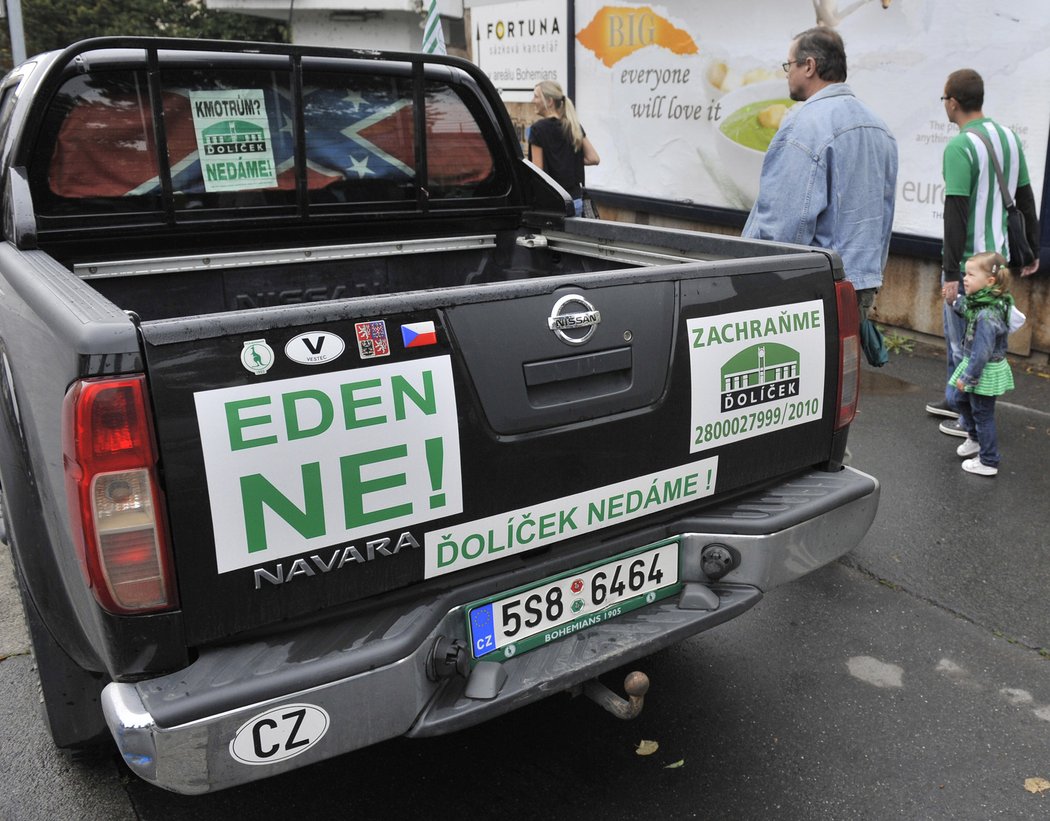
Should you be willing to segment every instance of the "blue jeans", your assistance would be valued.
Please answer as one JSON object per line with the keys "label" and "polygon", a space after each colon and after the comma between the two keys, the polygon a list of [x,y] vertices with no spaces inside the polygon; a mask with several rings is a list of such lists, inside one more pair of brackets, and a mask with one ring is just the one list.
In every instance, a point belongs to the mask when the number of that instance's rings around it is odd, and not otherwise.
{"label": "blue jeans", "polygon": [[997,430],[994,416],[996,400],[996,396],[986,396],[968,392],[955,391],[958,401],[957,407],[960,413],[960,425],[968,431],[969,438],[977,440],[980,446],[979,459],[982,464],[992,467],[999,467],[1000,457],[997,440]]}
{"label": "blue jeans", "polygon": [[960,393],[949,381],[955,370],[963,358],[963,337],[965,333],[966,325],[965,318],[955,313],[947,302],[943,302],[943,314],[944,332],[946,345],[947,371],[945,398],[948,407],[958,410],[961,403]]}

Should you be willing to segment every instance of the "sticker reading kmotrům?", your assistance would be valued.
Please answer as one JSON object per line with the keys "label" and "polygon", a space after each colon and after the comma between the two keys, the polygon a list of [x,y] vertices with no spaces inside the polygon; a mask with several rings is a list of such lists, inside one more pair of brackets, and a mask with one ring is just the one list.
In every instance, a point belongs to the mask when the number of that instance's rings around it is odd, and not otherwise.
{"label": "sticker reading kmotr\u016fm?", "polygon": [[246,190],[275,187],[277,183],[275,165],[264,93],[258,89],[214,91],[189,91],[190,101],[205,190],[211,192]]}

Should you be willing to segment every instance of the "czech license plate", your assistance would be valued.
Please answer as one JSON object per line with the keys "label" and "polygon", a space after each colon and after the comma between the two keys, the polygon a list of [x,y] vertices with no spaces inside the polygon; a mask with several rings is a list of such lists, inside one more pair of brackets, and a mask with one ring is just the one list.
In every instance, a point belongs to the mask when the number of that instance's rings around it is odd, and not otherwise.
{"label": "czech license plate", "polygon": [[676,539],[636,550],[470,604],[467,608],[467,624],[473,660],[500,661],[551,642],[672,595],[679,591],[679,544]]}

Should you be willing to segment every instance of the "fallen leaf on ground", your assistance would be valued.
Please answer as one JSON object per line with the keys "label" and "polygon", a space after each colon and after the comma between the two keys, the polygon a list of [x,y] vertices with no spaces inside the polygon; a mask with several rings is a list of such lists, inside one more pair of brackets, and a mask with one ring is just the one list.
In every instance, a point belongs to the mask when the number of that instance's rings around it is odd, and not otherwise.
{"label": "fallen leaf on ground", "polygon": [[1036,794],[1050,790],[1050,781],[1043,778],[1035,777],[1037,778],[1029,778],[1025,780],[1024,785],[1025,789],[1030,792]]}
{"label": "fallen leaf on ground", "polygon": [[642,740],[638,745],[636,749],[636,754],[641,755],[650,755],[656,752],[659,748],[658,742],[651,740]]}
{"label": "fallen leaf on ground", "polygon": [[666,769],[671,769],[680,768],[684,766],[684,760],[679,760],[675,762],[670,764],[669,764],[664,767]]}

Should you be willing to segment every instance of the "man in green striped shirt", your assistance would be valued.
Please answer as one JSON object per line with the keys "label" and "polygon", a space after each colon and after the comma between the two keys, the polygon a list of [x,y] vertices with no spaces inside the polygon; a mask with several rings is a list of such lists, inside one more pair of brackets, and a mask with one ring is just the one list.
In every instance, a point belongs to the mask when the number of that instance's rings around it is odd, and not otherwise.
{"label": "man in green striped shirt", "polygon": [[[1001,166],[1008,188],[1025,219],[1029,244],[1037,253],[1035,261],[1020,272],[1024,277],[1038,270],[1039,229],[1034,196],[1022,147],[1015,133],[983,115],[984,85],[980,74],[971,69],[962,69],[949,74],[942,99],[948,119],[961,130],[946,146],[943,161],[945,186],[942,294],[944,301],[944,328],[947,351],[947,369],[950,377],[962,358],[962,337],[964,330],[960,317],[950,309],[959,292],[966,259],[976,253],[992,251],[1008,256],[1006,221],[1007,217],[994,168],[989,159],[987,146],[976,134],[980,131],[988,138]],[[966,437],[966,432],[958,424],[954,398],[955,388],[947,385],[944,402],[927,404],[928,413],[951,417],[940,425],[941,432]]]}

